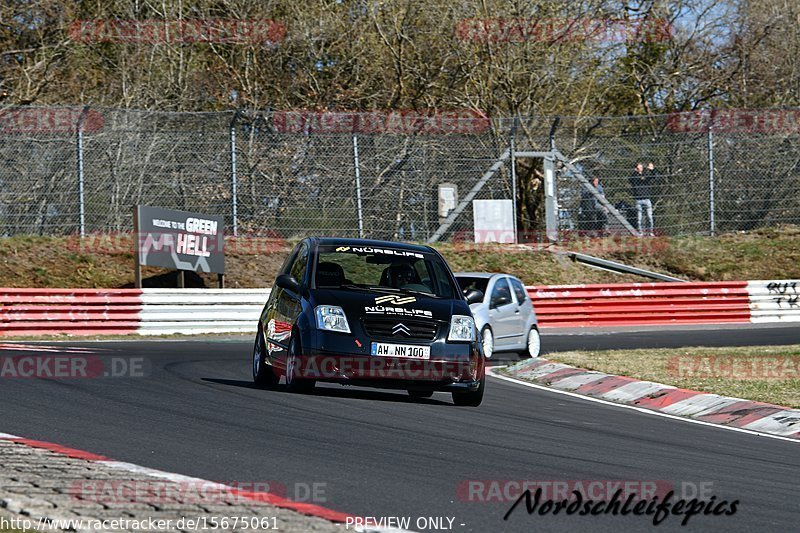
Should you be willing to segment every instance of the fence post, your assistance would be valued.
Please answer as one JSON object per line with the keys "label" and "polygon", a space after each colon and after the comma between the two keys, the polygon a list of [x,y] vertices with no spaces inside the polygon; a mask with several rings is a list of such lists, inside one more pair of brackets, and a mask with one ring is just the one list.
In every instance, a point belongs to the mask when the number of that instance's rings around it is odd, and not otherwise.
{"label": "fence post", "polygon": [[229,128],[230,156],[231,187],[232,203],[232,227],[234,237],[238,236],[238,182],[237,171],[236,148],[236,123],[240,113],[240,109],[237,109],[231,122]]}
{"label": "fence post", "polygon": [[362,204],[362,195],[360,177],[360,169],[357,134],[353,134],[352,138],[355,176],[356,187],[357,213],[359,233],[360,238],[364,237]]}
{"label": "fence post", "polygon": [[85,106],[79,116],[76,126],[76,137],[77,167],[79,211],[79,227],[81,239],[85,236],[85,217],[84,178],[83,134],[82,130],[83,122],[89,110],[89,106]]}
{"label": "fence post", "polygon": [[715,175],[714,164],[713,141],[713,133],[712,126],[709,125],[707,137],[708,147],[709,184],[710,229],[710,235],[715,236]]}
{"label": "fence post", "polygon": [[546,223],[546,237],[552,242],[557,242],[559,235],[559,218],[555,176],[556,161],[554,156],[544,157],[543,163],[544,177],[545,211]]}
{"label": "fence post", "polygon": [[546,237],[550,242],[557,242],[559,238],[559,213],[556,182],[556,147],[555,134],[561,119],[557,116],[552,123],[549,135],[550,150],[551,155],[543,159],[544,183],[545,207]]}
{"label": "fence post", "polygon": [[518,122],[518,115],[515,115],[511,126],[509,146],[510,152],[511,175],[512,181],[512,209],[513,215],[512,219],[513,239],[514,244],[518,243],[517,226],[517,188],[515,140]]}

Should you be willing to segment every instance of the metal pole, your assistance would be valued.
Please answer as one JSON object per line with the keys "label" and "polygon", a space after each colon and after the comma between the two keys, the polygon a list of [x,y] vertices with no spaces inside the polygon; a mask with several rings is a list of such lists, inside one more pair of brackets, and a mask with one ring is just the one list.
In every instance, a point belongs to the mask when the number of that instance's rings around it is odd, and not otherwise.
{"label": "metal pole", "polygon": [[556,164],[555,160],[552,156],[544,158],[543,165],[544,174],[545,196],[546,228],[546,234],[549,241],[554,242],[558,241],[559,234],[558,221],[558,203],[557,198],[555,170]]}
{"label": "metal pole", "polygon": [[79,225],[81,238],[85,237],[85,210],[84,187],[84,169],[83,140],[82,125],[85,117],[89,109],[89,106],[85,106],[80,115],[76,125],[77,139],[77,143],[76,147],[77,153],[77,163],[79,206]]}
{"label": "metal pole", "polygon": [[714,165],[713,142],[713,132],[711,126],[709,126],[708,133],[708,154],[709,176],[709,190],[710,212],[710,235],[715,236],[715,176]]}
{"label": "metal pole", "polygon": [[134,232],[133,236],[135,248],[135,255],[134,259],[135,265],[135,288],[139,289],[142,288],[142,270],[140,261],[141,259],[141,234],[139,230],[139,211],[140,205],[134,208],[133,218],[134,222],[133,224]]}
{"label": "metal pole", "polygon": [[512,186],[512,209],[513,215],[512,219],[513,239],[514,244],[518,243],[517,230],[517,187],[516,164],[515,141],[518,117],[514,116],[514,121],[512,125],[510,139],[510,157]]}
{"label": "metal pole", "polygon": [[236,150],[236,124],[239,114],[238,108],[231,122],[229,130],[230,138],[230,153],[231,175],[232,212],[232,219],[233,233],[234,237],[238,236],[238,189]]}
{"label": "metal pole", "polygon": [[360,174],[360,169],[357,136],[354,134],[352,138],[353,144],[354,165],[355,171],[356,190],[357,202],[357,211],[359,234],[360,239],[364,237],[363,221],[362,202]]}

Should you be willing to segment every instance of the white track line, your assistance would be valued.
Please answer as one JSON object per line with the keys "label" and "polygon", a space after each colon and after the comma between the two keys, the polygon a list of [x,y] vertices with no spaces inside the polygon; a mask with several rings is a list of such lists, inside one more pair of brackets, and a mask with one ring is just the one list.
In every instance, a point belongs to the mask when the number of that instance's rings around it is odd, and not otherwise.
{"label": "white track line", "polygon": [[733,431],[796,443],[800,443],[800,440],[762,432],[741,428],[722,425],[669,414],[636,406],[628,405],[583,395],[576,393],[557,389],[502,375],[497,374],[496,371],[506,367],[502,366],[489,368],[487,374],[495,378],[557,394],[561,394],[570,396],[584,400],[621,408],[634,410],[642,413],[701,425]]}
{"label": "white track line", "polygon": [[223,490],[230,490],[236,488],[226,485],[199,478],[158,470],[130,463],[115,461],[101,461],[102,465],[136,474],[142,474],[176,483],[191,484],[189,483],[201,484],[208,488],[213,488]]}
{"label": "white track line", "polygon": [[4,433],[0,433],[0,440],[5,440],[18,439],[21,438],[17,436]]}

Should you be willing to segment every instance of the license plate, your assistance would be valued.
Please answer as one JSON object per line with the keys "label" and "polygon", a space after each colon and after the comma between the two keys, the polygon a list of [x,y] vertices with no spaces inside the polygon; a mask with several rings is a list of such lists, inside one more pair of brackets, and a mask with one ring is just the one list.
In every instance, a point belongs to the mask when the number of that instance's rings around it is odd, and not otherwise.
{"label": "license plate", "polygon": [[375,356],[396,357],[427,360],[430,359],[430,346],[422,346],[399,344],[379,343],[371,342],[371,354]]}

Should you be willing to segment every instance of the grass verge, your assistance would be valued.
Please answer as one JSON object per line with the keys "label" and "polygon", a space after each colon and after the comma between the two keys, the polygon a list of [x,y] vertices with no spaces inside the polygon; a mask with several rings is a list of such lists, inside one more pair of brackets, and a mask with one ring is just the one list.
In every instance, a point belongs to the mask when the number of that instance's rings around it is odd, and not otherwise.
{"label": "grass verge", "polygon": [[[527,284],[565,284],[646,281],[640,277],[620,275],[575,264],[552,251],[577,251],[672,275],[690,281],[715,281],[800,278],[800,226],[784,226],[745,233],[724,234],[717,237],[674,237],[639,238],[622,236],[595,238],[565,235],[559,246],[529,245],[478,245],[466,242],[435,244],[455,271],[494,271],[514,274]],[[82,239],[74,236],[56,237],[21,236],[0,237],[0,287],[42,287],[107,288],[133,287],[133,235],[123,234],[89,235]],[[248,237],[226,238],[226,282],[228,287],[269,287],[295,241]],[[176,287],[175,271],[146,267],[144,273],[145,287]],[[214,287],[217,276],[190,273],[185,281],[189,287]]]}
{"label": "grass verge", "polygon": [[800,345],[741,347],[619,350],[605,351],[573,351],[548,354],[546,359],[586,369],[661,383],[688,389],[780,405],[800,409]]}

